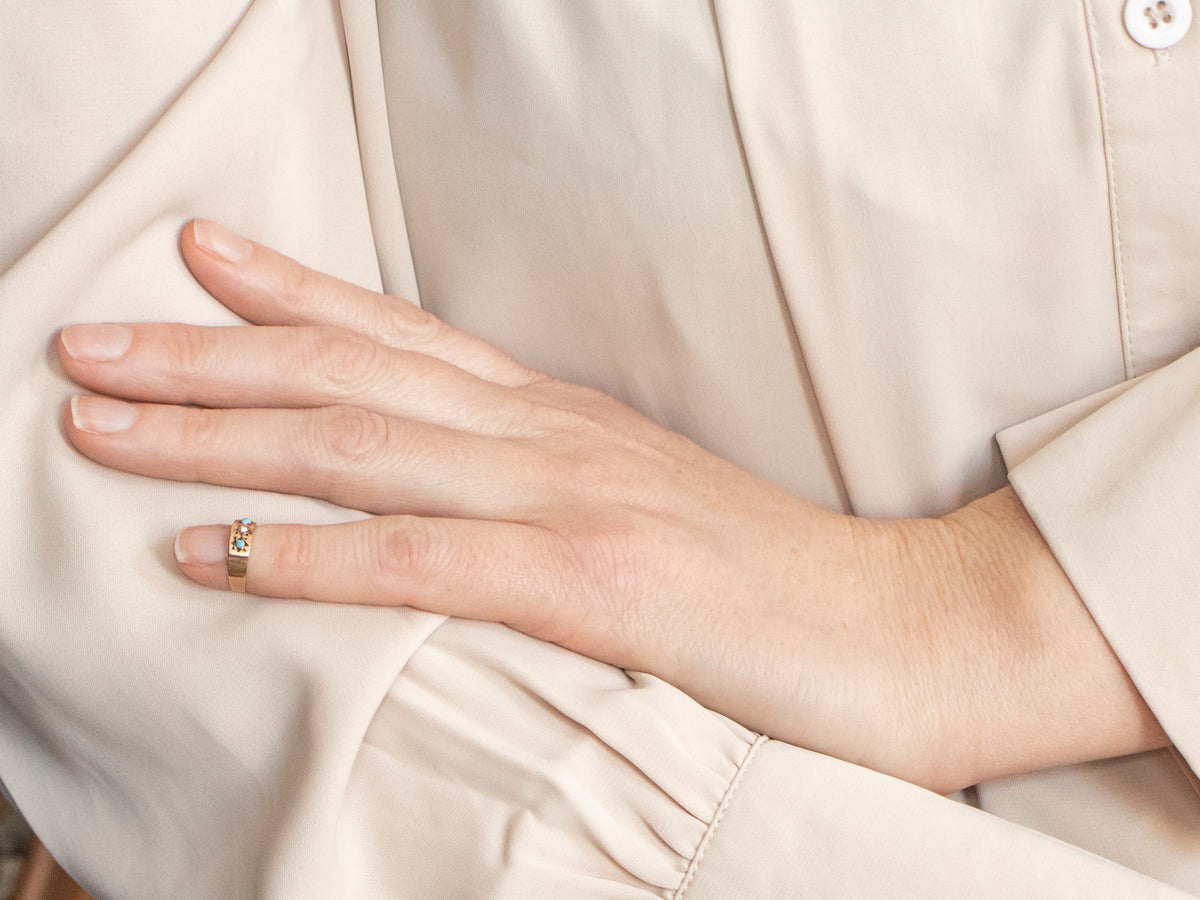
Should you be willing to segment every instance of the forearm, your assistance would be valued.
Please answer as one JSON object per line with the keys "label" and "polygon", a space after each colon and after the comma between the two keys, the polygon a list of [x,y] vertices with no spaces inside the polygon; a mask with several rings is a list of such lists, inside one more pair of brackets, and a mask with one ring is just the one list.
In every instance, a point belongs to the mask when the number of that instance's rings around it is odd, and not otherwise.
{"label": "forearm", "polygon": [[1165,746],[1169,741],[1011,487],[1003,488],[943,518],[962,563],[966,592],[961,601],[991,623],[991,639],[976,642],[966,664],[989,666],[992,677],[975,683],[992,686],[991,695],[974,704],[975,716],[965,716],[964,741],[972,738],[973,780],[1085,760],[1111,757]]}
{"label": "forearm", "polygon": [[841,595],[823,626],[807,622],[791,630],[808,688],[792,696],[792,713],[774,709],[772,735],[875,768],[942,792],[1006,774],[1164,747],[1168,740],[1012,490],[1006,487],[939,519],[877,520],[836,516],[848,529],[822,528],[820,546],[811,550],[807,581],[795,601],[810,615],[830,593]]}

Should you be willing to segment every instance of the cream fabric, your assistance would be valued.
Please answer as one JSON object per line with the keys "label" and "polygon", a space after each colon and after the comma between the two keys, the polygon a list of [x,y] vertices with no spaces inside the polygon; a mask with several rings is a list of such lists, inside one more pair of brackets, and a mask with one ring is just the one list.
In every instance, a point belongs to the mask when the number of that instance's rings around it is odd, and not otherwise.
{"label": "cream fabric", "polygon": [[[1200,180],[1193,158],[1200,35],[1155,54],[1123,37],[1119,2],[958,6],[864,2],[837,16],[826,6],[778,2],[575,3],[283,0],[192,5],[56,0],[5,11],[0,36],[0,113],[11,126],[0,140],[0,305],[7,325],[0,333],[0,508],[12,526],[0,624],[0,776],[54,853],[100,897],[304,897],[1155,896],[1200,889],[1196,732],[1194,456],[1197,236]],[[46,351],[53,330],[71,320],[165,319],[229,325],[235,320],[192,283],[173,250],[179,226],[193,214],[216,218],[325,270],[411,298],[545,370],[606,389],[720,454],[827,505],[874,516],[939,514],[1003,483],[1007,472],[1179,750],[981,785],[980,802],[1002,819],[873,773],[751,734],[651,677],[624,673],[499,628],[410,612],[235,600],[190,586],[173,568],[167,547],[177,527],[250,513],[262,521],[334,522],[352,514],[305,499],[149,481],[96,468],[66,447],[56,423],[69,386]]]}

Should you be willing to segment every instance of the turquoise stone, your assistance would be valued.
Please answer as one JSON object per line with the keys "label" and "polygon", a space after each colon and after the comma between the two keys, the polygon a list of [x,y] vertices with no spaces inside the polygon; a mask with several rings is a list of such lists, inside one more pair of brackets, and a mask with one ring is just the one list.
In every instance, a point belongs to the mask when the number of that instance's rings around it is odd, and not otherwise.
{"label": "turquoise stone", "polygon": [[250,525],[252,521],[248,518],[244,518],[240,520],[242,525]]}
{"label": "turquoise stone", "polygon": [[235,542],[235,547],[238,549],[244,549],[246,545],[245,540],[241,539],[237,539]]}

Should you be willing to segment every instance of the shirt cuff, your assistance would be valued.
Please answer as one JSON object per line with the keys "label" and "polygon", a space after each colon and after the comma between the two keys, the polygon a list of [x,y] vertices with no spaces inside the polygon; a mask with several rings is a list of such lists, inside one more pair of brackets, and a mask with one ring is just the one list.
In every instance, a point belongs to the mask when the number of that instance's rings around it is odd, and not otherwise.
{"label": "shirt cuff", "polygon": [[676,900],[723,900],[730,897],[863,897],[992,898],[1069,896],[1099,898],[1184,897],[1179,891],[1091,853],[885,775],[777,741],[764,741],[743,764],[705,839]]}
{"label": "shirt cuff", "polygon": [[1193,770],[1200,770],[1200,718],[1195,714],[1200,698],[1200,600],[1200,390],[1200,355],[1196,351],[1157,371],[1083,399],[1002,431],[997,437],[1009,471],[1009,479],[1032,518],[1147,703]]}

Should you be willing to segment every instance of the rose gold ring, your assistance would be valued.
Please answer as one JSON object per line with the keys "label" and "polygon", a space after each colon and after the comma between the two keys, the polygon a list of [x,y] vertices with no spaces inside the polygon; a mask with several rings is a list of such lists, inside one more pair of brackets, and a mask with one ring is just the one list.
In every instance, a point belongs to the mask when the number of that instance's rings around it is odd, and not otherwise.
{"label": "rose gold ring", "polygon": [[248,561],[252,546],[256,523],[248,518],[243,518],[233,522],[230,529],[226,561],[227,576],[230,589],[235,592],[244,593],[246,589],[246,577]]}

